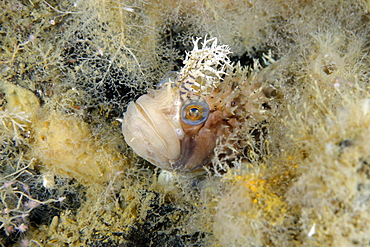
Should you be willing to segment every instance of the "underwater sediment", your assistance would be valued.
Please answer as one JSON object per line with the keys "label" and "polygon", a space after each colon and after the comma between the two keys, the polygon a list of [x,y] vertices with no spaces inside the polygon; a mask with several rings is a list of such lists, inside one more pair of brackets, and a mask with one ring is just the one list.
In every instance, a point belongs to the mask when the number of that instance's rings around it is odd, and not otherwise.
{"label": "underwater sediment", "polygon": [[[370,1],[229,1],[225,0],[197,1],[61,1],[34,0],[30,1],[1,1],[0,6],[0,142],[0,242],[2,246],[320,246],[370,246],[370,155],[369,44]],[[174,147],[164,160],[143,155],[129,146],[134,138],[125,141],[119,120],[131,104],[146,95],[155,95],[158,90],[173,90],[180,87],[185,96],[177,96],[180,110],[187,100],[196,104],[187,115],[174,119],[188,125],[174,123],[173,139],[164,138],[165,148]],[[213,145],[208,146],[187,140],[188,147],[201,146],[182,153],[183,157],[195,156],[197,166],[187,166],[189,159],[181,158],[176,162],[181,146],[177,139],[200,130],[191,126],[207,125]],[[214,48],[218,50],[195,60],[195,66],[185,72],[197,44],[203,52]],[[143,130],[141,123],[130,121],[129,126],[131,134]],[[192,121],[198,119],[199,111],[209,117],[193,125]],[[141,109],[153,109],[157,115],[158,107],[145,103]],[[170,108],[171,103],[157,97],[155,101]],[[209,119],[223,122],[219,124],[206,124]],[[210,110],[199,108],[204,100]],[[147,132],[151,134],[168,135],[163,132]],[[221,59],[219,51],[227,54]]]}

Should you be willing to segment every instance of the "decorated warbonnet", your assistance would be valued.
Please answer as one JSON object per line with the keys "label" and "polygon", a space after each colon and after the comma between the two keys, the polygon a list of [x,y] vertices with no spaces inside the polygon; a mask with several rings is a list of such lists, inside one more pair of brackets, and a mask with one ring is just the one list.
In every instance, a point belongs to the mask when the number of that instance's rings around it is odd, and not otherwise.
{"label": "decorated warbonnet", "polygon": [[248,125],[248,117],[256,112],[261,112],[261,104],[267,100],[260,83],[256,82],[252,83],[242,76],[229,76],[235,70],[227,55],[231,53],[227,45],[217,45],[217,39],[204,40],[200,48],[198,44],[200,37],[194,41],[194,48],[186,57],[183,68],[178,72],[168,72],[159,84],[157,90],[150,90],[148,94],[143,95],[135,102],[130,103],[122,121],[122,131],[126,141],[138,155],[155,165],[166,170],[184,172],[198,171],[212,162],[218,138],[230,136],[234,129],[240,129],[242,125]]}

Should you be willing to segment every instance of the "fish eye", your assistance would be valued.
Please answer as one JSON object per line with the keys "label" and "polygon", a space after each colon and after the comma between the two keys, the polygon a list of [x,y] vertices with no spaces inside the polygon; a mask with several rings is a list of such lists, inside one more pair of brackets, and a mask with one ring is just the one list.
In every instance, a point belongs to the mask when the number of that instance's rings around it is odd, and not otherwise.
{"label": "fish eye", "polygon": [[207,120],[210,110],[208,105],[205,101],[205,100],[199,97],[195,100],[187,100],[182,107],[181,112],[181,118],[182,122],[188,125],[193,126],[199,125],[203,123]]}

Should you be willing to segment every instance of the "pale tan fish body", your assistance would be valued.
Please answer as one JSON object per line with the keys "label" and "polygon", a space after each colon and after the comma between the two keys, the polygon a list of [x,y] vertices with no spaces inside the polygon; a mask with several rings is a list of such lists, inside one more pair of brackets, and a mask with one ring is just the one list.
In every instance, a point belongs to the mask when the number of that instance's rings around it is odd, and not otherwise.
{"label": "pale tan fish body", "polygon": [[188,172],[198,171],[204,166],[210,163],[213,157],[217,139],[223,135],[227,135],[240,124],[239,116],[236,112],[237,109],[252,107],[243,101],[241,97],[255,99],[264,95],[258,86],[249,86],[249,91],[244,89],[244,93],[249,92],[245,96],[239,87],[246,81],[241,82],[236,78],[225,77],[227,71],[232,68],[228,55],[230,51],[228,46],[217,45],[216,38],[203,41],[201,49],[197,48],[199,39],[194,41],[194,49],[187,56],[184,62],[185,66],[178,72],[172,72],[161,81],[159,89],[151,91],[147,94],[143,95],[135,102],[130,103],[122,121],[122,131],[127,143],[140,156],[160,168],[171,171]]}

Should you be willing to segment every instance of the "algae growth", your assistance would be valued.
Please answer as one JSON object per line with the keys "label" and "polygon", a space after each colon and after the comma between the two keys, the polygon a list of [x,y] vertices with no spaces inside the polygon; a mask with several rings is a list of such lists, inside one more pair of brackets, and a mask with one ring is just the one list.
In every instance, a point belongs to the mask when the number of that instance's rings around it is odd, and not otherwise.
{"label": "algae growth", "polygon": [[[370,242],[370,212],[369,123],[369,1],[229,1],[225,0],[195,1],[60,1],[33,0],[29,1],[1,1],[0,6],[0,138],[1,142],[0,155],[0,230],[2,246],[324,246],[368,246]],[[161,171],[137,156],[125,143],[118,122],[128,104],[154,87],[168,71],[177,71],[182,68],[186,50],[191,52],[193,37],[217,37],[220,44],[228,45],[240,79],[251,83],[271,85],[277,93],[272,101],[262,106],[264,110],[244,117],[250,119],[248,129],[242,126],[229,137],[225,145],[216,145],[212,168],[204,177],[194,178],[172,175],[167,180],[157,179]]]}

